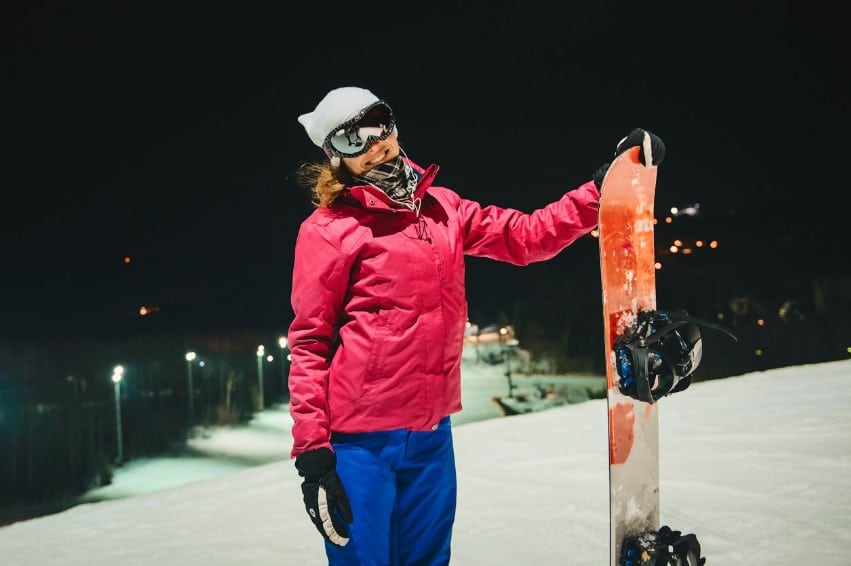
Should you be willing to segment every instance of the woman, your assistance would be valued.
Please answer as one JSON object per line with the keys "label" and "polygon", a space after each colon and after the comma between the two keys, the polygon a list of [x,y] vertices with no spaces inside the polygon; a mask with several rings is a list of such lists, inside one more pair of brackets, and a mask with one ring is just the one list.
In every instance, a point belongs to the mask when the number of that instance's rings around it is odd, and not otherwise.
{"label": "woman", "polygon": [[[312,191],[316,209],[301,225],[296,243],[292,292],[293,320],[287,337],[292,357],[289,379],[296,469],[304,479],[302,489],[307,512],[324,538],[329,564],[448,564],[457,486],[449,415],[461,410],[460,364],[467,313],[464,255],[486,257],[518,265],[547,260],[596,227],[600,184],[607,165],[600,168],[593,179],[532,214],[491,206],[484,207],[434,183],[439,166],[420,167],[401,150],[391,107],[367,89],[349,86],[331,90],[312,111],[298,118],[313,143],[322,148],[329,160],[302,167],[299,177]],[[644,144],[643,153],[662,146],[657,137],[638,129],[617,147]]]}

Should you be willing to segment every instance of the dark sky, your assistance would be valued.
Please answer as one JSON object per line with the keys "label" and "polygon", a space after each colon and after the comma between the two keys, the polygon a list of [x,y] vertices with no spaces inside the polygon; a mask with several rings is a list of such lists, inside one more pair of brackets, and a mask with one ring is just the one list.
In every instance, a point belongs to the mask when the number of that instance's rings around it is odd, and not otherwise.
{"label": "dark sky", "polygon": [[[333,87],[352,84],[368,88],[391,103],[398,117],[401,144],[415,161],[442,165],[437,182],[473,199],[531,211],[587,180],[629,130],[640,125],[662,136],[668,149],[657,187],[657,212],[699,201],[703,215],[696,226],[738,252],[712,267],[742,272],[744,293],[761,278],[848,275],[843,208],[850,186],[844,175],[848,118],[847,7],[824,8],[808,2],[632,3],[626,9],[613,2],[559,3],[482,3],[476,7],[449,10],[424,2],[403,15],[399,5],[304,3],[304,7],[238,8],[236,3],[138,2],[25,2],[7,14],[2,35],[4,71],[2,262],[0,333],[106,331],[114,324],[136,324],[139,305],[159,305],[165,325],[287,325],[289,317],[289,278],[296,230],[311,208],[308,193],[293,183],[292,173],[302,161],[322,158],[296,120]],[[514,298],[536,292],[536,281],[595,287],[599,282],[595,242],[586,238],[548,264],[522,269],[473,259],[469,265],[471,312],[484,318]]]}

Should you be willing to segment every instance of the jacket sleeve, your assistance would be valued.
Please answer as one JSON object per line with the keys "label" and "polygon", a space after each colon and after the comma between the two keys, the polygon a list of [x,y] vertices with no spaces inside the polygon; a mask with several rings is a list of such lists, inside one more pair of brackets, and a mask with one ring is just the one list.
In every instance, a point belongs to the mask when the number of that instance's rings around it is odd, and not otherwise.
{"label": "jacket sleeve", "polygon": [[346,288],[346,269],[339,245],[327,238],[327,232],[315,224],[305,222],[300,228],[295,247],[291,300],[294,316],[288,331],[288,345],[292,356],[289,376],[290,412],[294,422],[292,430],[293,439],[292,458],[307,450],[323,447],[331,449],[328,404],[329,365],[335,338],[335,327],[339,319]]}
{"label": "jacket sleeve", "polygon": [[531,263],[550,259],[580,237],[588,233],[597,226],[600,194],[592,180],[564,194],[559,200],[528,214],[516,210],[490,206],[484,207],[473,201],[460,198],[459,211],[463,225],[464,250],[467,255],[489,258],[523,266]]}

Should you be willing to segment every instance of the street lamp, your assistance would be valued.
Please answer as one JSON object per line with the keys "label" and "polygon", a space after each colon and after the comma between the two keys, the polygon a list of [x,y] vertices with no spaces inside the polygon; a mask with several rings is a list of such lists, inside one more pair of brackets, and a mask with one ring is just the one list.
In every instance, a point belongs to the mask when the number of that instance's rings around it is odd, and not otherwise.
{"label": "street lamp", "polygon": [[188,403],[190,419],[190,426],[194,425],[194,389],[192,369],[193,362],[197,357],[195,351],[190,351],[185,354],[185,359],[187,363],[188,398]]}
{"label": "street lamp", "polygon": [[288,344],[287,339],[284,335],[278,338],[278,343],[281,350],[280,364],[281,372],[283,397],[285,401],[289,400],[288,379],[286,368],[286,358],[285,351]]}
{"label": "street lamp", "polygon": [[114,384],[115,409],[116,417],[116,436],[117,450],[116,463],[120,464],[123,459],[122,419],[121,416],[120,391],[120,383],[124,374],[124,369],[122,365],[118,365],[113,368],[112,380]]}
{"label": "street lamp", "polygon": [[513,392],[517,386],[513,383],[512,378],[511,358],[513,354],[513,348],[519,345],[519,340],[511,338],[504,343],[506,344],[505,355],[506,370],[505,375],[507,377],[509,391],[508,398],[514,398]]}
{"label": "street lamp", "polygon": [[263,345],[259,345],[256,352],[257,358],[258,375],[259,387],[259,406],[260,410],[263,410],[265,406],[264,399],[263,370],[263,358],[265,353],[265,349]]}

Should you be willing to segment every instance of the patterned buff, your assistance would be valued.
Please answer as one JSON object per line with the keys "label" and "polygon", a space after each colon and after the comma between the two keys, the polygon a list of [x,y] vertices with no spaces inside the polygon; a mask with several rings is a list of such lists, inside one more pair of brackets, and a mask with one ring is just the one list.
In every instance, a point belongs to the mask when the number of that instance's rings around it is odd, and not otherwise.
{"label": "patterned buff", "polygon": [[417,178],[413,170],[404,160],[401,154],[394,159],[373,168],[362,175],[355,178],[376,186],[394,200],[408,205],[417,182]]}

